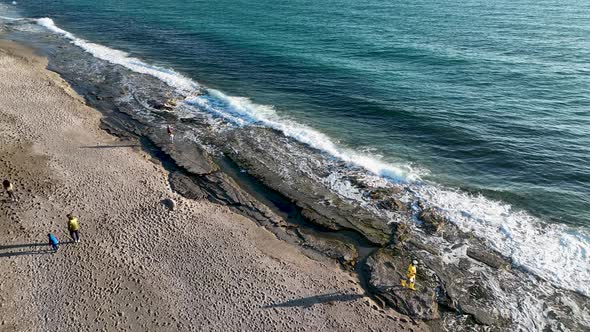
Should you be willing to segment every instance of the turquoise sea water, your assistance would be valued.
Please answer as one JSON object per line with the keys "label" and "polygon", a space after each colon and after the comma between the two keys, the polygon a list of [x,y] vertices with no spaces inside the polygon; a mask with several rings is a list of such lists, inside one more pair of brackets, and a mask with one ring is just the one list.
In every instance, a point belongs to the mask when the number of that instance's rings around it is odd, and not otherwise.
{"label": "turquoise sea water", "polygon": [[505,201],[549,221],[581,225],[590,225],[590,156],[590,1],[445,1],[419,0],[393,2],[377,0],[359,2],[347,0],[270,2],[252,1],[112,1],[63,0],[38,2],[20,1],[15,6],[29,17],[51,17],[57,25],[85,39],[124,51],[157,65],[168,67],[231,95],[248,97],[257,104],[273,105],[277,112],[326,134],[342,146],[372,154],[389,163],[411,165],[424,179]]}

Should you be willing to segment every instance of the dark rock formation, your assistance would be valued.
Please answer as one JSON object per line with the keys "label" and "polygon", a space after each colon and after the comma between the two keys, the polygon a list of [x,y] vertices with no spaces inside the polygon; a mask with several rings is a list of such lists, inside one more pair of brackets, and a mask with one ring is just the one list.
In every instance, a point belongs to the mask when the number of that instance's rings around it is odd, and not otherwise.
{"label": "dark rock formation", "polygon": [[350,266],[354,266],[358,257],[358,253],[356,247],[352,244],[337,239],[318,236],[315,232],[301,228],[297,230],[298,233],[304,241],[304,245],[312,248],[328,256],[337,260],[343,264]]}
{"label": "dark rock formation", "polygon": [[[313,181],[296,166],[283,165],[289,160],[287,156],[281,159],[285,152],[280,147],[268,144],[268,151],[260,151],[245,142],[239,135],[245,135],[241,132],[230,132],[227,137],[219,138],[232,148],[225,151],[226,155],[243,168],[248,170],[249,174],[265,185],[275,190],[288,199],[301,210],[302,216],[309,222],[331,231],[349,230],[357,233],[373,244],[382,246],[387,244],[391,241],[392,227],[383,219],[364,209],[359,208],[350,202],[343,199],[321,183]],[[273,141],[285,136],[267,128],[251,128],[254,132],[246,136],[254,136],[264,140]],[[296,142],[292,142],[292,146],[301,145]],[[322,169],[314,170],[314,172],[321,173]],[[303,149],[308,147],[299,147]]]}
{"label": "dark rock formation", "polygon": [[505,327],[510,326],[511,322],[509,318],[504,315],[498,306],[499,300],[490,286],[495,284],[495,270],[477,268],[475,262],[467,256],[460,258],[458,264],[446,264],[441,259],[441,253],[439,253],[427,243],[423,243],[418,239],[406,242],[405,249],[416,255],[428,268],[435,276],[436,281],[437,299],[438,303],[461,314],[470,314],[476,323],[498,327]]}
{"label": "dark rock formation", "polygon": [[498,302],[489,286],[490,278],[480,273],[476,273],[466,272],[472,274],[468,276],[459,274],[454,275],[455,281],[451,281],[448,277],[445,277],[447,286],[446,291],[448,295],[452,300],[452,304],[450,307],[461,313],[466,313],[471,315],[475,321],[481,324],[498,327],[509,327],[511,323],[509,319],[503,316],[497,305]]}
{"label": "dark rock formation", "polygon": [[400,249],[404,242],[408,240],[410,238],[411,234],[410,230],[408,226],[405,222],[399,222],[393,224],[395,228],[395,237],[394,235],[395,240],[392,244],[397,248]]}
{"label": "dark rock formation", "polygon": [[176,207],[177,204],[176,201],[170,198],[166,198],[161,201],[162,205],[164,206],[171,211],[174,211]]}
{"label": "dark rock formation", "polygon": [[208,198],[207,192],[201,189],[201,187],[190,177],[186,175],[179,172],[174,172],[170,174],[169,179],[172,189],[187,198],[196,200]]}
{"label": "dark rock formation", "polygon": [[[393,186],[395,187],[380,188],[376,188],[369,192],[369,196],[371,199],[378,200],[382,200],[390,198],[400,194],[403,190],[403,186]],[[357,182],[359,182],[358,179]]]}
{"label": "dark rock formation", "polygon": [[391,197],[386,199],[379,201],[378,206],[383,209],[396,212],[407,212],[409,209],[408,204],[407,204],[396,198]]}
{"label": "dark rock formation", "polygon": [[420,212],[418,216],[424,223],[424,227],[427,232],[431,233],[435,233],[441,231],[446,221],[445,217],[439,213],[440,212],[433,208],[426,208]]}
{"label": "dark rock formation", "polygon": [[503,256],[490,250],[485,251],[473,249],[474,248],[468,248],[466,252],[467,256],[473,259],[483,263],[493,268],[500,269],[505,269],[505,270],[510,268],[512,264],[511,259]]}
{"label": "dark rock formation", "polygon": [[401,286],[401,280],[406,277],[407,268],[410,261],[409,256],[397,254],[395,250],[381,249],[372,254],[367,260],[365,266],[370,275],[369,286],[373,292],[377,293],[379,297],[383,298],[385,302],[400,312],[408,315],[414,318],[430,320],[439,318],[439,314],[435,291],[437,284],[432,274],[420,265],[417,270],[416,286],[417,290],[413,291],[407,288]]}
{"label": "dark rock formation", "polygon": [[154,133],[156,137],[152,136],[152,140],[167,154],[174,160],[176,164],[191,173],[198,175],[210,174],[219,170],[219,168],[216,163],[212,160],[209,154],[199,145],[189,140],[177,140],[172,144],[168,143],[167,138],[163,138],[164,133],[163,130],[160,134]]}

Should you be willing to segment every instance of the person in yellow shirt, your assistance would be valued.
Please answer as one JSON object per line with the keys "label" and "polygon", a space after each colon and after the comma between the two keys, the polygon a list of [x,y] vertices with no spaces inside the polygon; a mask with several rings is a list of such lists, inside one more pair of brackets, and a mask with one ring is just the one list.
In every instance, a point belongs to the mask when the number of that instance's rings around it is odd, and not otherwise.
{"label": "person in yellow shirt", "polygon": [[416,290],[415,285],[415,280],[417,272],[417,268],[418,262],[414,260],[409,264],[408,269],[407,276],[407,280],[402,279],[400,284],[404,287],[407,287],[412,290]]}
{"label": "person in yellow shirt", "polygon": [[68,221],[68,229],[70,233],[70,235],[75,243],[77,243],[80,241],[79,234],[79,227],[78,218],[72,214],[71,213],[67,215]]}

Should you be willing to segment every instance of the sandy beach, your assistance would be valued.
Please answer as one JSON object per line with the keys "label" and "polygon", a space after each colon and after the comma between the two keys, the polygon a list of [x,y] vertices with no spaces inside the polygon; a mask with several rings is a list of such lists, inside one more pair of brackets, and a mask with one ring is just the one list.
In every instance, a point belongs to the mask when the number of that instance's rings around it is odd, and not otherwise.
{"label": "sandy beach", "polygon": [[[90,107],[56,74],[45,69],[47,62],[27,49],[11,42],[1,42],[0,49],[0,177],[11,179],[19,202],[9,202],[4,193],[0,202],[0,331],[377,331],[420,331],[428,329],[389,309],[382,309],[366,296],[358,281],[335,262],[310,259],[297,247],[279,240],[269,232],[252,221],[221,206],[207,201],[186,199],[171,190],[166,170],[134,141],[123,141],[99,129],[100,113]],[[71,212],[79,216],[81,231],[81,244],[69,243],[66,214]],[[59,238],[61,245],[57,254],[50,253],[46,234],[51,232]],[[160,202],[168,197],[178,202],[175,211],[169,211]]]}

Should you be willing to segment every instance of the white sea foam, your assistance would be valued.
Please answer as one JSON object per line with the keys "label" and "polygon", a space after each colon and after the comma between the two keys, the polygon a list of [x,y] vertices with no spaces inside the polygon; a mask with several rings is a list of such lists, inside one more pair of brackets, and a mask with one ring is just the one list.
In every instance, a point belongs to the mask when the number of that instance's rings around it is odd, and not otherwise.
{"label": "white sea foam", "polygon": [[466,231],[471,231],[479,237],[487,240],[489,245],[503,254],[512,258],[515,265],[545,279],[559,287],[590,296],[590,235],[586,230],[570,228],[560,224],[545,224],[528,214],[520,211],[513,211],[510,205],[488,199],[482,196],[474,196],[458,191],[439,189],[434,186],[420,186],[418,190],[419,195],[431,204],[441,208],[451,221]]}
{"label": "white sea foam", "polygon": [[109,62],[123,66],[135,72],[149,75],[158,78],[169,85],[178,89],[185,94],[190,94],[199,88],[198,84],[190,79],[183,76],[175,71],[151,65],[144,62],[134,57],[130,57],[128,53],[110,48],[105,46],[89,42],[83,39],[78,38],[72,34],[56,26],[51,18],[42,18],[37,20],[37,23],[51,31],[61,35],[70,40],[74,45],[78,46],[95,57]]}
{"label": "white sea foam", "polygon": [[590,236],[587,231],[575,230],[559,225],[549,225],[542,227],[542,223],[527,214],[513,211],[509,205],[492,201],[481,196],[473,196],[457,191],[439,189],[435,186],[416,183],[420,174],[408,166],[399,166],[388,163],[377,157],[341,147],[324,134],[309,127],[279,116],[271,106],[253,104],[248,98],[229,96],[217,90],[207,88],[205,94],[199,95],[195,92],[202,88],[198,83],[172,70],[162,68],[148,64],[123,52],[83,40],[56,26],[50,18],[37,19],[38,24],[68,39],[73,43],[99,59],[123,66],[133,71],[153,76],[173,87],[188,98],[184,101],[189,105],[193,105],[213,115],[240,126],[251,125],[266,126],[280,131],[286,135],[319,150],[323,151],[350,164],[362,167],[373,174],[396,181],[411,184],[422,198],[431,204],[442,208],[451,220],[462,229],[472,231],[480,237],[489,240],[490,245],[504,254],[513,258],[516,264],[544,278],[558,286],[590,296]]}
{"label": "white sea foam", "polygon": [[[240,125],[249,124],[259,124],[280,131],[285,135],[342,160],[350,164],[362,167],[375,174],[400,182],[411,182],[419,179],[419,174],[408,166],[398,166],[387,163],[374,156],[359,153],[353,150],[340,147],[328,136],[307,126],[279,116],[271,106],[255,104],[247,98],[229,96],[220,91],[213,89],[208,89],[208,95],[195,97],[189,101],[200,106],[207,105],[208,110],[226,118]],[[218,103],[213,103],[210,99],[214,99]]]}
{"label": "white sea foam", "polygon": [[18,21],[22,19],[17,18],[4,16],[0,16],[0,20],[13,21]]}
{"label": "white sea foam", "polygon": [[[400,167],[383,162],[377,158],[339,147],[326,135],[311,128],[280,117],[276,113],[271,106],[254,104],[247,98],[229,96],[220,91],[213,89],[207,89],[208,94],[187,98],[188,102],[240,125],[256,123],[278,130],[288,136],[331,155],[344,161],[364,168],[375,174],[386,177],[396,181],[415,181],[419,176],[409,167]],[[38,24],[68,39],[73,43],[99,59],[123,66],[133,71],[153,76],[178,89],[180,93],[188,96],[193,95],[200,87],[198,83],[172,70],[162,68],[148,64],[136,58],[130,57],[128,53],[86,41],[56,26],[51,18],[42,18],[37,20]]]}

